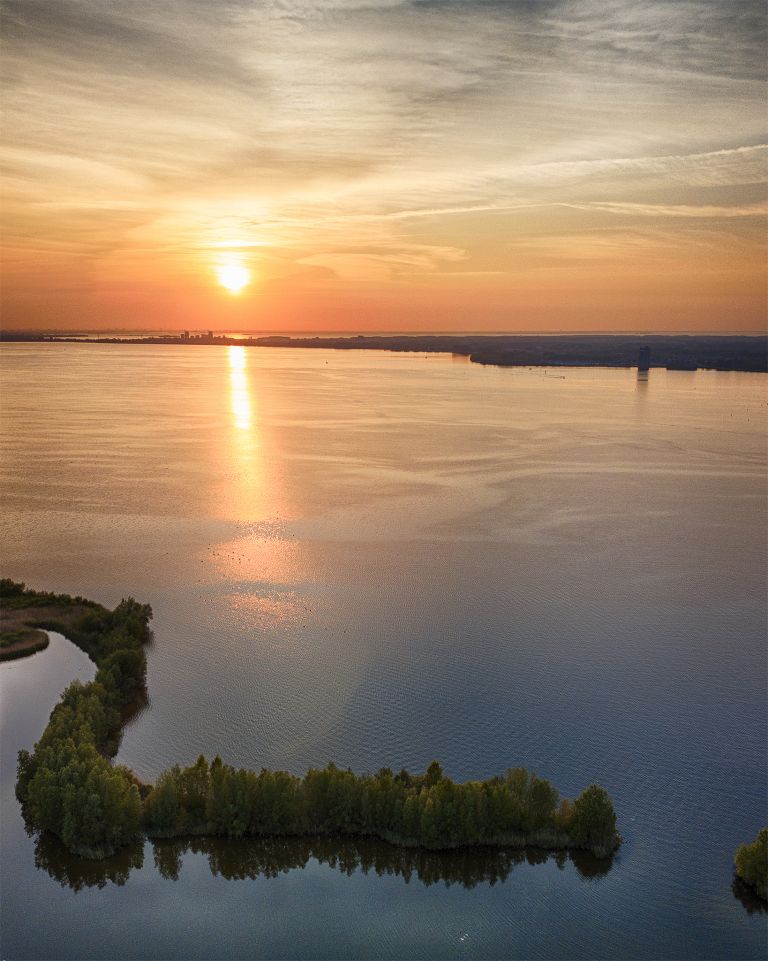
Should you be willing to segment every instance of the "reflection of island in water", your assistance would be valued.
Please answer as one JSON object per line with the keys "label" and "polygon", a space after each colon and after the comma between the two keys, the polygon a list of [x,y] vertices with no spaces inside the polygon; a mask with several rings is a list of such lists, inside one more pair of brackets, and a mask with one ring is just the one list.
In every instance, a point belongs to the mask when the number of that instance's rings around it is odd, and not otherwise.
{"label": "reflection of island in water", "polygon": [[738,876],[734,876],[732,883],[732,891],[734,896],[741,902],[748,914],[759,913],[768,913],[768,903],[757,894],[753,887],[746,883]]}
{"label": "reflection of island in water", "polygon": [[[442,851],[401,847],[363,839],[305,838],[275,838],[228,840],[207,837],[151,841],[155,864],[164,879],[177,881],[183,868],[183,856],[189,852],[207,856],[212,875],[230,880],[274,878],[293,870],[305,868],[312,858],[349,876],[358,873],[400,877],[408,884],[414,879],[426,886],[441,883],[472,888],[482,884],[492,885],[506,881],[515,867],[524,863],[534,865],[547,863],[552,858],[562,871],[569,860],[573,863],[580,877],[588,880],[602,878],[612,868],[614,857],[599,859],[583,850],[549,852],[541,849],[509,849],[489,847],[464,848]],[[62,885],[77,891],[92,887],[104,887],[108,882],[124,885],[133,870],[141,869],[144,864],[144,846],[140,843],[126,847],[113,857],[98,861],[74,858],[56,838],[42,833],[36,840],[35,864]]]}
{"label": "reflection of island in water", "polygon": [[[579,877],[587,881],[599,880],[611,870],[615,857],[598,859],[584,850],[558,851],[477,847],[439,851],[401,847],[363,839],[303,838],[226,839],[200,837],[152,841],[154,863],[163,879],[177,881],[183,869],[183,858],[188,853],[206,855],[213,876],[231,880],[276,878],[293,870],[305,868],[312,858],[349,876],[358,873],[401,877],[407,885],[414,879],[427,887],[442,882],[445,886],[460,885],[468,889],[484,884],[491,886],[506,881],[515,867],[522,864],[539,865],[554,860],[560,870],[571,860]],[[145,851],[143,842],[128,846],[111,858],[95,861],[73,857],[53,835],[43,833],[36,838],[35,864],[63,886],[76,891],[94,887],[102,888],[111,883],[121,886],[127,882],[132,871],[144,867]],[[734,897],[741,902],[748,914],[768,912],[768,905],[747,885],[735,876],[731,887]]]}

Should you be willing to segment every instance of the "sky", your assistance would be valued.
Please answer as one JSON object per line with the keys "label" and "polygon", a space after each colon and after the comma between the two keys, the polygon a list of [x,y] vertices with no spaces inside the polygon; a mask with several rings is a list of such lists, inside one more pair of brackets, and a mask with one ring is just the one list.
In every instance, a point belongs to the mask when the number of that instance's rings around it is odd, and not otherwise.
{"label": "sky", "polygon": [[199,329],[277,331],[655,331],[748,332],[766,328],[766,8],[759,0],[2,0],[2,315],[5,329]]}

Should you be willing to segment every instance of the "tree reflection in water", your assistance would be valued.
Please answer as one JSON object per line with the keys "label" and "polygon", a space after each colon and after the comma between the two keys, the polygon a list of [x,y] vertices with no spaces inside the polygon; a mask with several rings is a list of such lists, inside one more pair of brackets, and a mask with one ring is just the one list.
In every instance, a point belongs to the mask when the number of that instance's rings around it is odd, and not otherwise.
{"label": "tree reflection in water", "polygon": [[102,860],[87,860],[74,857],[54,835],[42,833],[37,836],[35,844],[35,866],[39,869],[44,870],[64,887],[68,887],[75,891],[93,887],[102,888],[109,882],[121,886],[126,883],[132,870],[142,869],[144,862],[144,844],[139,842],[122,848],[115,856]]}
{"label": "tree reflection in water", "polygon": [[[201,854],[207,857],[212,875],[231,880],[273,878],[306,867],[311,858],[349,876],[358,872],[400,877],[408,884],[414,879],[426,886],[442,883],[447,887],[457,884],[469,889],[482,884],[494,885],[505,881],[515,867],[524,863],[531,865],[543,864],[552,859],[562,871],[569,860],[573,863],[580,877],[589,880],[599,879],[609,872],[614,858],[598,859],[584,851],[549,851],[538,849],[505,849],[493,847],[463,848],[447,851],[406,848],[358,838],[265,838],[230,840],[203,837],[152,841],[155,866],[164,880],[179,880],[186,853]],[[105,860],[91,861],[72,857],[55,837],[43,834],[36,839],[35,864],[62,885],[78,891],[84,888],[103,887],[109,882],[119,885],[126,884],[132,870],[143,868],[144,847],[138,843]]]}
{"label": "tree reflection in water", "polygon": [[754,889],[747,884],[735,874],[732,881],[732,890],[734,897],[740,901],[748,914],[761,913],[768,913],[768,903],[759,896]]}
{"label": "tree reflection in water", "polygon": [[[615,858],[599,859],[582,850],[552,852],[540,849],[465,848],[441,852],[407,848],[356,838],[277,838],[234,840],[200,837],[152,841],[154,862],[162,878],[173,881],[179,880],[185,854],[190,853],[207,856],[212,875],[229,880],[272,878],[305,867],[313,859],[349,876],[357,872],[403,877],[405,884],[414,879],[426,886],[442,883],[447,887],[457,884],[469,889],[485,883],[491,886],[506,881],[513,869],[520,864],[538,865],[553,860],[561,871],[571,860],[580,878],[590,881],[602,878],[611,870]],[[144,846],[141,842],[127,847],[111,858],[96,861],[74,858],[53,835],[39,834],[35,843],[35,865],[62,885],[77,892],[85,888],[104,888],[108,882],[120,886],[127,882],[132,871],[144,866]],[[749,915],[768,913],[768,905],[747,885],[734,875],[732,891]]]}

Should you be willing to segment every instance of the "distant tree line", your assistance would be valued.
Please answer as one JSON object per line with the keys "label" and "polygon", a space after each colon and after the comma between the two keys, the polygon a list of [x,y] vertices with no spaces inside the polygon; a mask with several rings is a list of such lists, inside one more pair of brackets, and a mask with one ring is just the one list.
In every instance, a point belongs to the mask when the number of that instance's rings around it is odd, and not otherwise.
{"label": "distant tree line", "polygon": [[475,845],[585,849],[606,858],[619,844],[614,808],[606,790],[594,784],[585,789],[573,803],[563,799],[549,782],[519,767],[487,780],[457,784],[445,775],[439,763],[433,761],[423,775],[383,768],[376,774],[358,775],[331,764],[298,777],[283,771],[235,769],[216,757],[210,764],[202,756],[188,768],[173,766],[159,777],[154,787],[141,785],[129,769],[109,763],[116,751],[122,726],[132,704],[146,696],[146,661],[143,647],[150,635],[151,608],[128,597],[111,612],[92,602],[29,591],[22,585],[1,581],[0,596],[21,608],[26,597],[31,608],[76,603],[85,608],[67,627],[67,634],[98,666],[96,678],[88,684],[73,683],[66,689],[34,751],[19,751],[16,792],[30,827],[57,835],[71,852],[90,859],[107,857],[145,832],[154,837],[211,835],[236,839],[251,836],[361,835],[407,846],[438,849]]}
{"label": "distant tree line", "polygon": [[44,607],[89,607],[95,610],[104,611],[103,607],[96,602],[82,597],[28,589],[23,582],[16,582],[8,578],[0,578],[0,601],[4,609]]}
{"label": "distant tree line", "polygon": [[703,368],[718,370],[764,372],[768,371],[768,354],[765,336],[723,335],[514,335],[366,335],[331,337],[295,337],[276,335],[253,338],[234,338],[209,332],[198,336],[185,335],[126,337],[95,337],[54,335],[32,332],[0,331],[0,341],[40,341],[92,343],[105,347],[109,344],[184,345],[236,345],[242,347],[354,350],[366,349],[423,353],[442,352],[468,356],[472,362],[504,366],[582,366],[633,367],[637,365],[639,348],[647,346],[652,350],[652,366],[684,370]]}

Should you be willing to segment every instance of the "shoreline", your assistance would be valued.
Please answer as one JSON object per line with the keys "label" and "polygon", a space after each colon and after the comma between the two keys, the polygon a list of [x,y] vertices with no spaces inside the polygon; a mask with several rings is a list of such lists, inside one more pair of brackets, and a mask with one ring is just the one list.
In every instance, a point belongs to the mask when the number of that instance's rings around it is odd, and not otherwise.
{"label": "shoreline", "polygon": [[46,631],[54,631],[67,635],[67,630],[93,606],[87,603],[62,604],[52,600],[44,605],[38,603],[23,607],[16,605],[14,599],[3,597],[3,602],[0,606],[0,638],[6,639],[18,634],[17,640],[0,648],[0,663],[31,655],[48,647],[50,640]]}
{"label": "shoreline", "polygon": [[758,373],[768,372],[768,339],[759,335],[628,335],[622,334],[574,335],[366,335],[298,337],[275,335],[252,337],[232,337],[212,332],[196,334],[185,331],[181,335],[95,337],[16,332],[0,332],[0,343],[65,343],[113,345],[277,347],[299,349],[366,350],[428,354],[437,353],[468,357],[469,362],[485,366],[512,367],[582,367],[637,368],[641,371],[656,368],[679,371],[709,370]]}
{"label": "shoreline", "polygon": [[[49,635],[41,629],[31,628],[26,632],[24,637],[0,647],[0,663],[27,657],[45,649],[49,646],[50,640]],[[0,631],[0,639],[7,640],[2,636],[12,632]]]}

